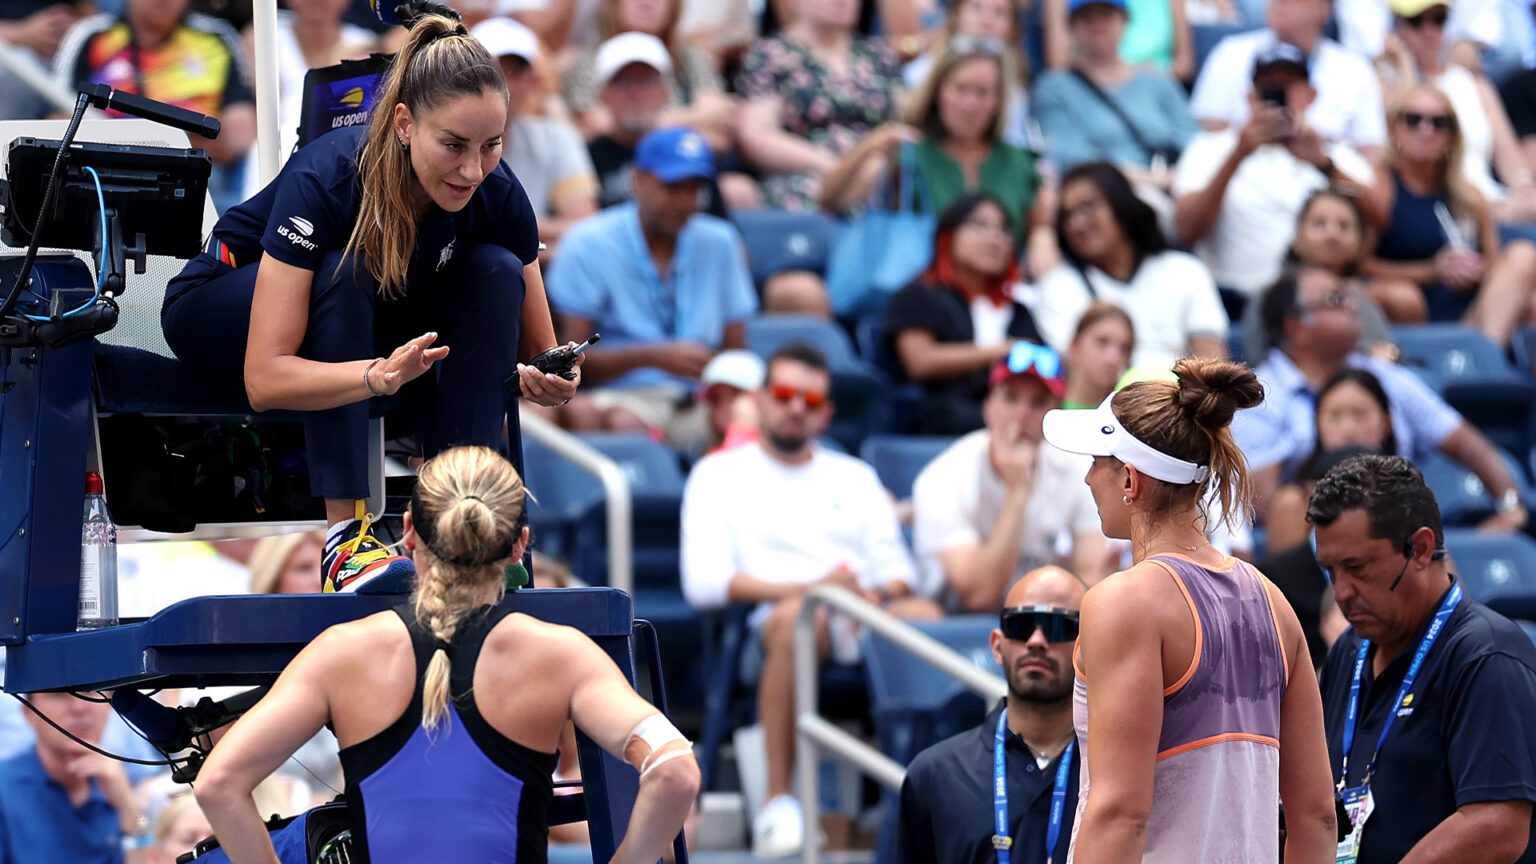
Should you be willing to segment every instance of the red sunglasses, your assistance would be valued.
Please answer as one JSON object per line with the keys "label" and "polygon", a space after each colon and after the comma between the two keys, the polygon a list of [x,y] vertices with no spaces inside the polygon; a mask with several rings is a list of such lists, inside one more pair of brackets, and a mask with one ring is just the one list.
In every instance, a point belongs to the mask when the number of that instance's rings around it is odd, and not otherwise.
{"label": "red sunglasses", "polygon": [[795,388],[788,385],[774,384],[768,387],[769,394],[777,401],[786,404],[791,402],[798,396],[803,400],[807,408],[814,410],[820,409],[827,404],[828,398],[825,393]]}

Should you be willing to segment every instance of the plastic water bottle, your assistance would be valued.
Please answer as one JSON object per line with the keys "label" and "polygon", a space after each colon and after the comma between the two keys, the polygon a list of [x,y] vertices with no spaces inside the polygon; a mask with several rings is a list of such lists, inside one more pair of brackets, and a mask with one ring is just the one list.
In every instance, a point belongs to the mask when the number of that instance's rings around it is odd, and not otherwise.
{"label": "plastic water bottle", "polygon": [[118,623],[116,538],[117,530],[109,515],[103,495],[103,478],[96,472],[88,472],[86,478],[77,624],[77,630],[88,630],[111,626]]}

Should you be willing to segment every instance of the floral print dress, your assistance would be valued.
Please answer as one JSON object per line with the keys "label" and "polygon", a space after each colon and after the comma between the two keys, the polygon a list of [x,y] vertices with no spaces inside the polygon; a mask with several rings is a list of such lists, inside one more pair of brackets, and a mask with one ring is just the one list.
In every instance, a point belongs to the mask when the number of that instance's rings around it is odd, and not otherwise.
{"label": "floral print dress", "polygon": [[[783,35],[758,41],[744,60],[737,87],[747,100],[773,96],[782,100],[781,128],[841,156],[877,126],[896,118],[896,97],[901,78],[899,59],[878,39],[853,38],[846,75],[834,75],[802,44]],[[813,173],[764,175],[761,185],[765,203],[772,208],[804,211],[817,209],[821,178]]]}

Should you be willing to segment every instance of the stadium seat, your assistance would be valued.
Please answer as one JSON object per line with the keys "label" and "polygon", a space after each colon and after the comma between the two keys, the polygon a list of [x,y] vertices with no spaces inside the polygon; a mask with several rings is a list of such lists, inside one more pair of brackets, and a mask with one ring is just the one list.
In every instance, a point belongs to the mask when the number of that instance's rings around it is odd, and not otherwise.
{"label": "stadium seat", "polygon": [[791,315],[766,315],[746,321],[746,340],[748,349],[766,359],[782,346],[794,342],[802,342],[817,348],[826,356],[832,375],[832,393],[836,412],[826,434],[852,452],[867,435],[884,429],[889,415],[886,399],[888,385],[883,375],[873,366],[858,356],[848,335],[836,324],[819,318]]}
{"label": "stadium seat", "polygon": [[[862,637],[873,719],[880,748],[885,754],[905,766],[921,749],[979,723],[989,707],[979,696],[955,680],[881,636],[866,631]],[[918,630],[970,659],[978,668],[997,674],[998,666],[990,651],[989,637],[998,620],[995,616],[967,615],[933,621],[911,622]]]}
{"label": "stadium seat", "polygon": [[920,472],[935,458],[952,444],[955,439],[941,436],[910,436],[876,435],[865,440],[860,449],[860,457],[874,468],[882,483],[899,501],[911,498],[913,483]]}
{"label": "stadium seat", "polygon": [[805,213],[776,210],[737,210],[730,216],[742,235],[753,280],[759,286],[778,273],[794,270],[806,270],[821,274],[825,273],[833,244],[841,227],[840,222],[820,213]]}
{"label": "stadium seat", "polygon": [[1495,534],[1481,533],[1468,529],[1446,529],[1445,540],[1451,560],[1451,568],[1463,581],[1470,597],[1511,618],[1536,619],[1536,541],[1523,534]]}
{"label": "stadium seat", "polygon": [[888,413],[887,427],[892,433],[903,434],[912,428],[912,420],[918,405],[924,397],[921,386],[908,380],[891,343],[890,334],[886,328],[883,315],[869,315],[858,320],[855,325],[855,337],[859,354],[884,375],[890,384],[887,394]]}
{"label": "stadium seat", "polygon": [[[1254,29],[1250,26],[1242,24],[1212,24],[1197,24],[1191,27],[1193,45],[1195,56],[1195,66],[1196,76],[1202,70],[1209,55],[1219,42],[1224,38]],[[1248,70],[1243,70],[1240,74],[1246,75]]]}
{"label": "stadium seat", "polygon": [[[534,532],[534,548],[554,557],[570,558],[576,528],[595,504],[599,512],[605,495],[598,479],[530,437],[524,437],[524,477],[530,495],[529,520]],[[642,435],[602,433],[589,433],[580,436],[583,441],[618,462],[630,482],[632,494],[638,499],[644,495],[671,496],[680,500],[684,478],[679,458],[671,449]]]}
{"label": "stadium seat", "polygon": [[1529,638],[1536,643],[1536,623],[1529,620],[1519,620],[1515,623],[1518,623]]}
{"label": "stadium seat", "polygon": [[1536,405],[1536,385],[1510,365],[1500,349],[1474,328],[1453,322],[1392,327],[1392,340],[1400,348],[1403,364],[1414,369],[1474,426],[1501,447],[1512,452],[1525,452],[1530,448],[1533,410]]}
{"label": "stadium seat", "polygon": [[[1469,526],[1476,525],[1496,512],[1496,504],[1479,477],[1464,466],[1441,453],[1436,452],[1414,463],[1423,474],[1440,507],[1443,524],[1447,526]],[[1532,500],[1524,469],[1514,457],[1501,450],[1500,455],[1520,489],[1524,500]]]}

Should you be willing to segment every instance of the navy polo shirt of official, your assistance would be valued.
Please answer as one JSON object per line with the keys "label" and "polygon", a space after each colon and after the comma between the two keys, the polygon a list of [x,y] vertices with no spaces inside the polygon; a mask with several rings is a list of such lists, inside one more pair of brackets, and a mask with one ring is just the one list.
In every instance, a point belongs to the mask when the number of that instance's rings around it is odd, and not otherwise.
{"label": "navy polo shirt of official", "polygon": [[91,782],[89,796],[79,807],[72,805],[64,788],[46,774],[35,749],[30,748],[0,764],[0,864],[31,864],[35,862],[58,862],[62,864],[120,864],[125,856],[120,847],[121,835],[118,816],[95,781]]}
{"label": "navy polo shirt of official", "polygon": [[[899,823],[894,862],[904,864],[996,864],[998,857],[993,845],[993,763],[995,732],[1004,703],[999,702],[980,725],[938,743],[917,754],[909,767],[901,790]],[[1009,730],[1005,740],[1009,831],[1013,840],[1009,864],[1045,864],[1047,831],[1054,781],[1061,757],[1054,758],[1043,771],[1020,737]],[[1052,863],[1066,862],[1078,795],[1079,748],[1073,750],[1060,836]]]}
{"label": "navy polo shirt of official", "polygon": [[[1479,802],[1536,799],[1536,673],[1536,647],[1515,623],[1469,599],[1462,599],[1432,647],[1378,757],[1375,775],[1370,784],[1376,807],[1363,828],[1359,864],[1395,864],[1460,806]],[[1363,671],[1356,732],[1346,785],[1357,786],[1365,772],[1405,674],[1432,618],[1431,614],[1402,653],[1391,662],[1379,678],[1372,678],[1375,647]],[[1342,740],[1354,663],[1361,639],[1351,627],[1332,647],[1322,667],[1321,683],[1332,776],[1339,780]],[[1520,864],[1536,864],[1536,844],[1528,845]]]}

